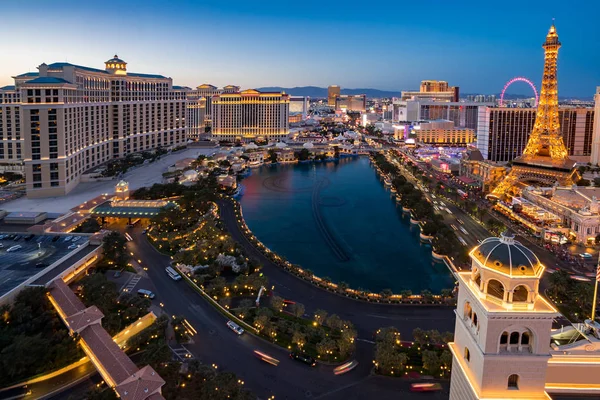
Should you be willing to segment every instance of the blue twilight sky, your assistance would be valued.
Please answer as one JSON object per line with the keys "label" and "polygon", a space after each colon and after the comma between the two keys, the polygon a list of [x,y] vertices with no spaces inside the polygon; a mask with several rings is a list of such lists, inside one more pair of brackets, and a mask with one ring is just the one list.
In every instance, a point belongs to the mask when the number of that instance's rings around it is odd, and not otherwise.
{"label": "blue twilight sky", "polygon": [[[423,79],[440,79],[461,87],[461,93],[499,93],[505,82],[515,76],[526,76],[539,86],[543,64],[542,43],[554,16],[562,46],[559,55],[559,95],[564,96],[591,96],[600,84],[600,39],[599,30],[600,0],[528,0],[483,1],[459,0],[382,1],[376,2],[348,0],[344,1],[230,0],[200,1],[152,0],[90,1],[0,0],[1,47],[0,86],[12,83],[11,76],[36,69],[39,64],[63,61],[99,68],[115,53],[128,62],[130,71],[170,75],[177,85],[194,86],[207,82],[217,85],[236,84],[244,88],[267,86],[325,86],[335,83],[347,88],[375,88],[387,90],[415,89]],[[530,93],[525,83],[513,85],[512,93]]]}

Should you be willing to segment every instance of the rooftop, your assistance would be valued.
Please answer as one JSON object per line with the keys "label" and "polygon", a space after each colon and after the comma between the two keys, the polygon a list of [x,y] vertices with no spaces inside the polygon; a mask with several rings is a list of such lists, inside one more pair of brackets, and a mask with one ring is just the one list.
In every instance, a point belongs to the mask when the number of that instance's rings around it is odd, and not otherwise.
{"label": "rooftop", "polygon": [[7,85],[9,86],[0,87],[0,90],[14,90],[17,88],[13,85]]}
{"label": "rooftop", "polygon": [[[48,70],[61,70],[65,67],[73,67],[91,72],[106,74],[108,75],[109,73],[108,71],[101,69],[94,68],[73,64],[65,62],[56,62],[48,65]],[[145,78],[164,79],[168,79],[165,76],[156,74],[147,74],[127,72],[127,76]]]}
{"label": "rooftop", "polygon": [[493,237],[485,239],[476,247],[472,250],[471,254],[486,268],[503,273],[512,277],[523,277],[528,276],[535,277],[540,275],[543,270],[543,266],[535,254],[530,250],[514,239],[514,234],[507,231],[502,234],[500,238]]}
{"label": "rooftop", "polygon": [[177,207],[176,203],[168,201],[142,201],[128,200],[126,201],[108,201],[93,208],[90,212],[92,215],[103,216],[147,218],[157,215],[164,209],[175,207]]}
{"label": "rooftop", "polygon": [[[15,289],[34,276],[39,275],[31,284],[44,285],[64,271],[76,261],[80,259],[98,246],[88,246],[75,254],[77,249],[68,249],[72,244],[81,245],[87,243],[87,235],[77,235],[82,238],[75,242],[65,240],[67,235],[60,236],[61,240],[53,241],[56,235],[37,235],[26,242],[27,233],[21,233],[19,240],[4,238],[0,240],[3,246],[0,250],[0,287],[0,297]],[[18,250],[9,252],[7,250],[12,247],[18,245],[22,247]],[[75,253],[63,262],[56,263],[71,253]]]}
{"label": "rooftop", "polygon": [[69,84],[71,83],[66,80],[61,78],[53,77],[38,77],[36,78],[25,82],[25,84]]}

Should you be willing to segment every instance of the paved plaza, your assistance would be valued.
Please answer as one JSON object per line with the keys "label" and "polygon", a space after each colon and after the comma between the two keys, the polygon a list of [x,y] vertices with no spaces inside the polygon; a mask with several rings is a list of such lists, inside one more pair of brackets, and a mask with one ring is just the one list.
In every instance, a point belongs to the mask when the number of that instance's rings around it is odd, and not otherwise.
{"label": "paved plaza", "polygon": [[[117,178],[109,181],[80,183],[75,189],[66,196],[35,199],[31,199],[24,197],[10,201],[0,205],[0,209],[10,212],[17,211],[30,211],[56,213],[66,213],[72,208],[86,201],[103,194],[108,193],[114,193],[114,188],[117,182]],[[129,171],[120,178],[128,182],[131,190],[132,190],[162,182],[162,174],[172,165],[178,160],[186,158],[196,158],[200,155],[211,155],[219,150],[215,148],[191,148],[165,156],[153,163],[143,165]]]}

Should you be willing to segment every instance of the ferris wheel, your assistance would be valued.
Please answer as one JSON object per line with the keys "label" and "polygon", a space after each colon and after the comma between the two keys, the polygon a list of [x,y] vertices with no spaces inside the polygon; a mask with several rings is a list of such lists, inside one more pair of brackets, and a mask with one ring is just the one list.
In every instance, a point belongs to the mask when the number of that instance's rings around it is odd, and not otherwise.
{"label": "ferris wheel", "polygon": [[529,79],[522,77],[515,77],[507,82],[504,87],[501,93],[499,106],[500,105],[501,108],[503,105],[505,92],[510,85],[516,82],[524,82],[528,84],[532,89],[534,93],[535,97],[535,102],[534,107],[537,107],[539,98],[537,90],[534,84]]}

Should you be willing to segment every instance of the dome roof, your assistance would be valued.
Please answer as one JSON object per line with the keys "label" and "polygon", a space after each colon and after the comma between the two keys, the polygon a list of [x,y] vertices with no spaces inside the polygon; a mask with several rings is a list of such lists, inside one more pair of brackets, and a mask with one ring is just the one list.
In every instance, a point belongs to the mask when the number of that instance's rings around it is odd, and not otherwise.
{"label": "dome roof", "polygon": [[536,255],[530,250],[514,239],[514,234],[507,231],[502,234],[500,238],[493,237],[484,240],[472,252],[473,257],[479,261],[484,267],[515,277],[539,276],[539,272],[543,267]]}
{"label": "dome roof", "polygon": [[303,144],[303,148],[310,149],[314,148],[314,146],[312,142],[307,142]]}
{"label": "dome roof", "polygon": [[244,147],[247,149],[255,149],[259,147],[253,142],[251,142],[247,144]]}
{"label": "dome roof", "polygon": [[114,55],[114,57],[106,62],[107,63],[117,63],[126,64],[126,62],[119,58],[118,57],[117,55]]}
{"label": "dome roof", "polygon": [[279,143],[276,143],[275,147],[278,148],[286,148],[288,147],[286,143],[282,142],[277,142]]}

